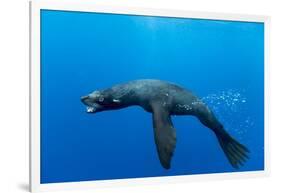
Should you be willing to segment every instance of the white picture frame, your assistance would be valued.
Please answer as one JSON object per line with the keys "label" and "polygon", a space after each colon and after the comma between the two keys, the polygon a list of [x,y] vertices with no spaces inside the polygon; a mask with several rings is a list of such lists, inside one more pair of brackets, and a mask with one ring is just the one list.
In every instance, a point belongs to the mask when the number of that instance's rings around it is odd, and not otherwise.
{"label": "white picture frame", "polygon": [[[270,18],[267,16],[218,13],[198,12],[193,11],[177,10],[152,9],[135,7],[111,6],[100,5],[89,1],[67,1],[69,2],[59,1],[35,0],[30,3],[30,192],[38,192],[54,190],[63,190],[72,189],[91,188],[106,187],[129,186],[135,184],[151,184],[161,183],[197,181],[219,179],[231,179],[264,176],[269,174],[269,116],[269,95],[268,97],[269,89],[269,32]],[[134,179],[110,180],[60,183],[42,184],[40,182],[40,9],[77,11],[86,12],[111,13],[133,15],[160,16],[171,17],[190,18],[220,20],[241,21],[250,22],[260,22],[264,23],[265,34],[264,38],[265,42],[264,45],[265,55],[264,65],[265,87],[265,107],[264,105],[265,113],[264,137],[265,151],[265,164],[264,171],[226,173],[214,174],[206,174],[183,176],[159,177],[140,178]]]}

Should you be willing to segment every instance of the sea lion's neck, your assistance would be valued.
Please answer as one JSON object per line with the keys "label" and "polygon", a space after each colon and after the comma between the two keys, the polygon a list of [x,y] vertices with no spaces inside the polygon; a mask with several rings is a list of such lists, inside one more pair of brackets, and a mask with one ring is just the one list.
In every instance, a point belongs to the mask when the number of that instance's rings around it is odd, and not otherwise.
{"label": "sea lion's neck", "polygon": [[120,106],[121,104],[123,108],[124,107],[135,105],[139,105],[139,98],[136,93],[136,88],[133,86],[129,84],[119,84],[121,85],[117,85],[109,89],[109,91],[108,91],[111,95],[114,101],[120,101]]}

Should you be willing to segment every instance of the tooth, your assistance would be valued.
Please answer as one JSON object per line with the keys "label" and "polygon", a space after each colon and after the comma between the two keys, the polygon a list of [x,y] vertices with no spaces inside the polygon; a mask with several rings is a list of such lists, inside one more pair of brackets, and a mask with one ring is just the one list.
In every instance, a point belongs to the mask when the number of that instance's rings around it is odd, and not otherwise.
{"label": "tooth", "polygon": [[94,112],[94,108],[92,107],[87,107],[87,112]]}

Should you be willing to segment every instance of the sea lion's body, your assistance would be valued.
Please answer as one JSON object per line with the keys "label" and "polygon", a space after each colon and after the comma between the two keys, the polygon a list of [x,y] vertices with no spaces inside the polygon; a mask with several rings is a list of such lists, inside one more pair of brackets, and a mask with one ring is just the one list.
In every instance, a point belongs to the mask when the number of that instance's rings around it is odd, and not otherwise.
{"label": "sea lion's body", "polygon": [[201,122],[203,124],[212,130],[216,135],[223,150],[232,166],[236,168],[244,162],[248,152],[247,148],[236,141],[224,130],[222,125],[216,118],[210,109],[197,97],[191,92],[175,84],[159,80],[144,79],[146,80],[136,80],[123,84],[119,84],[108,89],[94,92],[81,98],[83,103],[88,106],[88,113],[94,113],[106,110],[114,110],[136,105],[140,106],[145,110],[153,114],[153,123],[155,140],[160,161],[163,167],[167,169],[170,168],[171,157],[172,157],[176,142],[176,134],[170,116],[173,115],[192,115],[197,117]]}
{"label": "sea lion's body", "polygon": [[190,105],[198,99],[192,93],[174,84],[162,81],[156,80],[135,80],[137,81],[132,81],[128,83],[115,86],[112,89],[113,92],[117,92],[122,89],[127,90],[129,94],[122,97],[122,98],[127,97],[131,98],[132,103],[129,105],[138,105],[144,108],[147,112],[153,112],[151,104],[154,102],[162,102],[162,106],[170,111],[170,115],[183,115],[191,113],[191,111],[184,108],[180,105],[186,105],[186,104]]}

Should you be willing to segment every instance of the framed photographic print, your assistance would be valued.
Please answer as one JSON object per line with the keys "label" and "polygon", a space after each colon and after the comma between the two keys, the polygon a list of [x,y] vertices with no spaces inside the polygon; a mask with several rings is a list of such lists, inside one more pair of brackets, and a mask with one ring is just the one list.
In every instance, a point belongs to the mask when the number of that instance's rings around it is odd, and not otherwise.
{"label": "framed photographic print", "polygon": [[103,6],[87,2],[31,1],[30,6],[30,89],[30,186],[32,192],[51,190],[150,183],[163,183],[171,181],[187,181],[195,179],[231,178],[263,175],[268,172],[268,78],[268,48],[269,18],[265,16],[242,15],[155,9],[134,8],[118,6]]}

